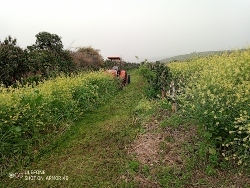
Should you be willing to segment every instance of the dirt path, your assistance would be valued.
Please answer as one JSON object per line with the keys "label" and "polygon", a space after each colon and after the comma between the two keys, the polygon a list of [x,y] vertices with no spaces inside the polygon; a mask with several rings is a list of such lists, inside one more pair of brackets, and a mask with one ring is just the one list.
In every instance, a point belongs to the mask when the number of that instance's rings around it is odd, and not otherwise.
{"label": "dirt path", "polygon": [[[183,126],[179,126],[178,128],[174,127],[160,128],[159,124],[163,119],[171,115],[169,111],[163,111],[157,114],[153,117],[147,122],[143,124],[145,131],[143,134],[140,134],[130,147],[128,151],[129,155],[134,155],[136,160],[139,161],[142,167],[134,178],[138,183],[138,187],[149,187],[160,188],[159,179],[156,174],[161,171],[160,169],[164,166],[173,167],[180,169],[184,168],[184,164],[185,162],[182,157],[183,151],[183,143],[191,141],[193,136],[196,132],[194,127],[187,128]],[[142,168],[148,167],[148,171],[146,174]]]}

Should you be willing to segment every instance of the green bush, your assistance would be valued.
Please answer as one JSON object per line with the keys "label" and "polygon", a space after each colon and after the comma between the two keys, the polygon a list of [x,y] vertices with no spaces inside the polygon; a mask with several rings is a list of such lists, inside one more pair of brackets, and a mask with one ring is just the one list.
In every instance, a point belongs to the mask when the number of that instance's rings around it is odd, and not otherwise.
{"label": "green bush", "polygon": [[163,92],[166,93],[167,90],[169,90],[169,86],[172,78],[170,70],[170,68],[165,64],[157,62],[158,63],[143,63],[139,68],[139,73],[145,78],[149,85],[145,90],[145,93],[147,97],[152,98],[156,98],[160,96],[162,91]]}

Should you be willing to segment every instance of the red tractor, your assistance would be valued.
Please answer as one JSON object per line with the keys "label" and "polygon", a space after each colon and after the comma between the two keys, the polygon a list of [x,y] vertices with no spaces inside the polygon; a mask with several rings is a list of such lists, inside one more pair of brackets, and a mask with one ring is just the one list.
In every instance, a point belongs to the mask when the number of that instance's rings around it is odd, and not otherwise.
{"label": "red tractor", "polygon": [[[131,75],[127,74],[127,71],[120,69],[122,61],[123,60],[119,57],[108,57],[109,60],[111,60],[111,62],[116,62],[115,64],[117,65],[112,67],[114,68],[107,70],[107,71],[116,77],[120,78],[122,81],[122,86],[124,86],[130,83],[130,76]],[[119,63],[119,67],[118,65]]]}

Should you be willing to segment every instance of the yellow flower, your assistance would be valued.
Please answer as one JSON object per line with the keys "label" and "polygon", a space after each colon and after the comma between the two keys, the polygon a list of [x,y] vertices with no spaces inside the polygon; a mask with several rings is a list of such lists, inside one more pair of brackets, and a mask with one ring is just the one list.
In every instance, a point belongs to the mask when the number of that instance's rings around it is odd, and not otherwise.
{"label": "yellow flower", "polygon": [[242,160],[239,160],[238,163],[238,165],[241,165],[242,164]]}

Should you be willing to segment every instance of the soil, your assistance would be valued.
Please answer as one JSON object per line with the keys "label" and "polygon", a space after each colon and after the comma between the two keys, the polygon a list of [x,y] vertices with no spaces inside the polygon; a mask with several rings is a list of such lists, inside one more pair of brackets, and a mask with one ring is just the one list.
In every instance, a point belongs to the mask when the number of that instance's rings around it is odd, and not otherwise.
{"label": "soil", "polygon": [[[159,126],[159,122],[160,122],[159,118],[153,117],[151,120],[143,125],[145,132],[139,136],[129,148],[128,151],[129,155],[134,155],[136,160],[140,162],[142,165],[146,165],[152,168],[150,169],[155,169],[156,167],[169,165],[170,166],[175,165],[182,169],[184,162],[180,154],[183,153],[182,144],[185,142],[189,142],[192,137],[195,133],[195,129],[190,130],[186,130],[183,126],[175,127],[171,127],[163,128]],[[139,187],[162,187],[157,183],[156,177],[146,178],[142,173],[138,175],[133,179],[139,184]]]}

